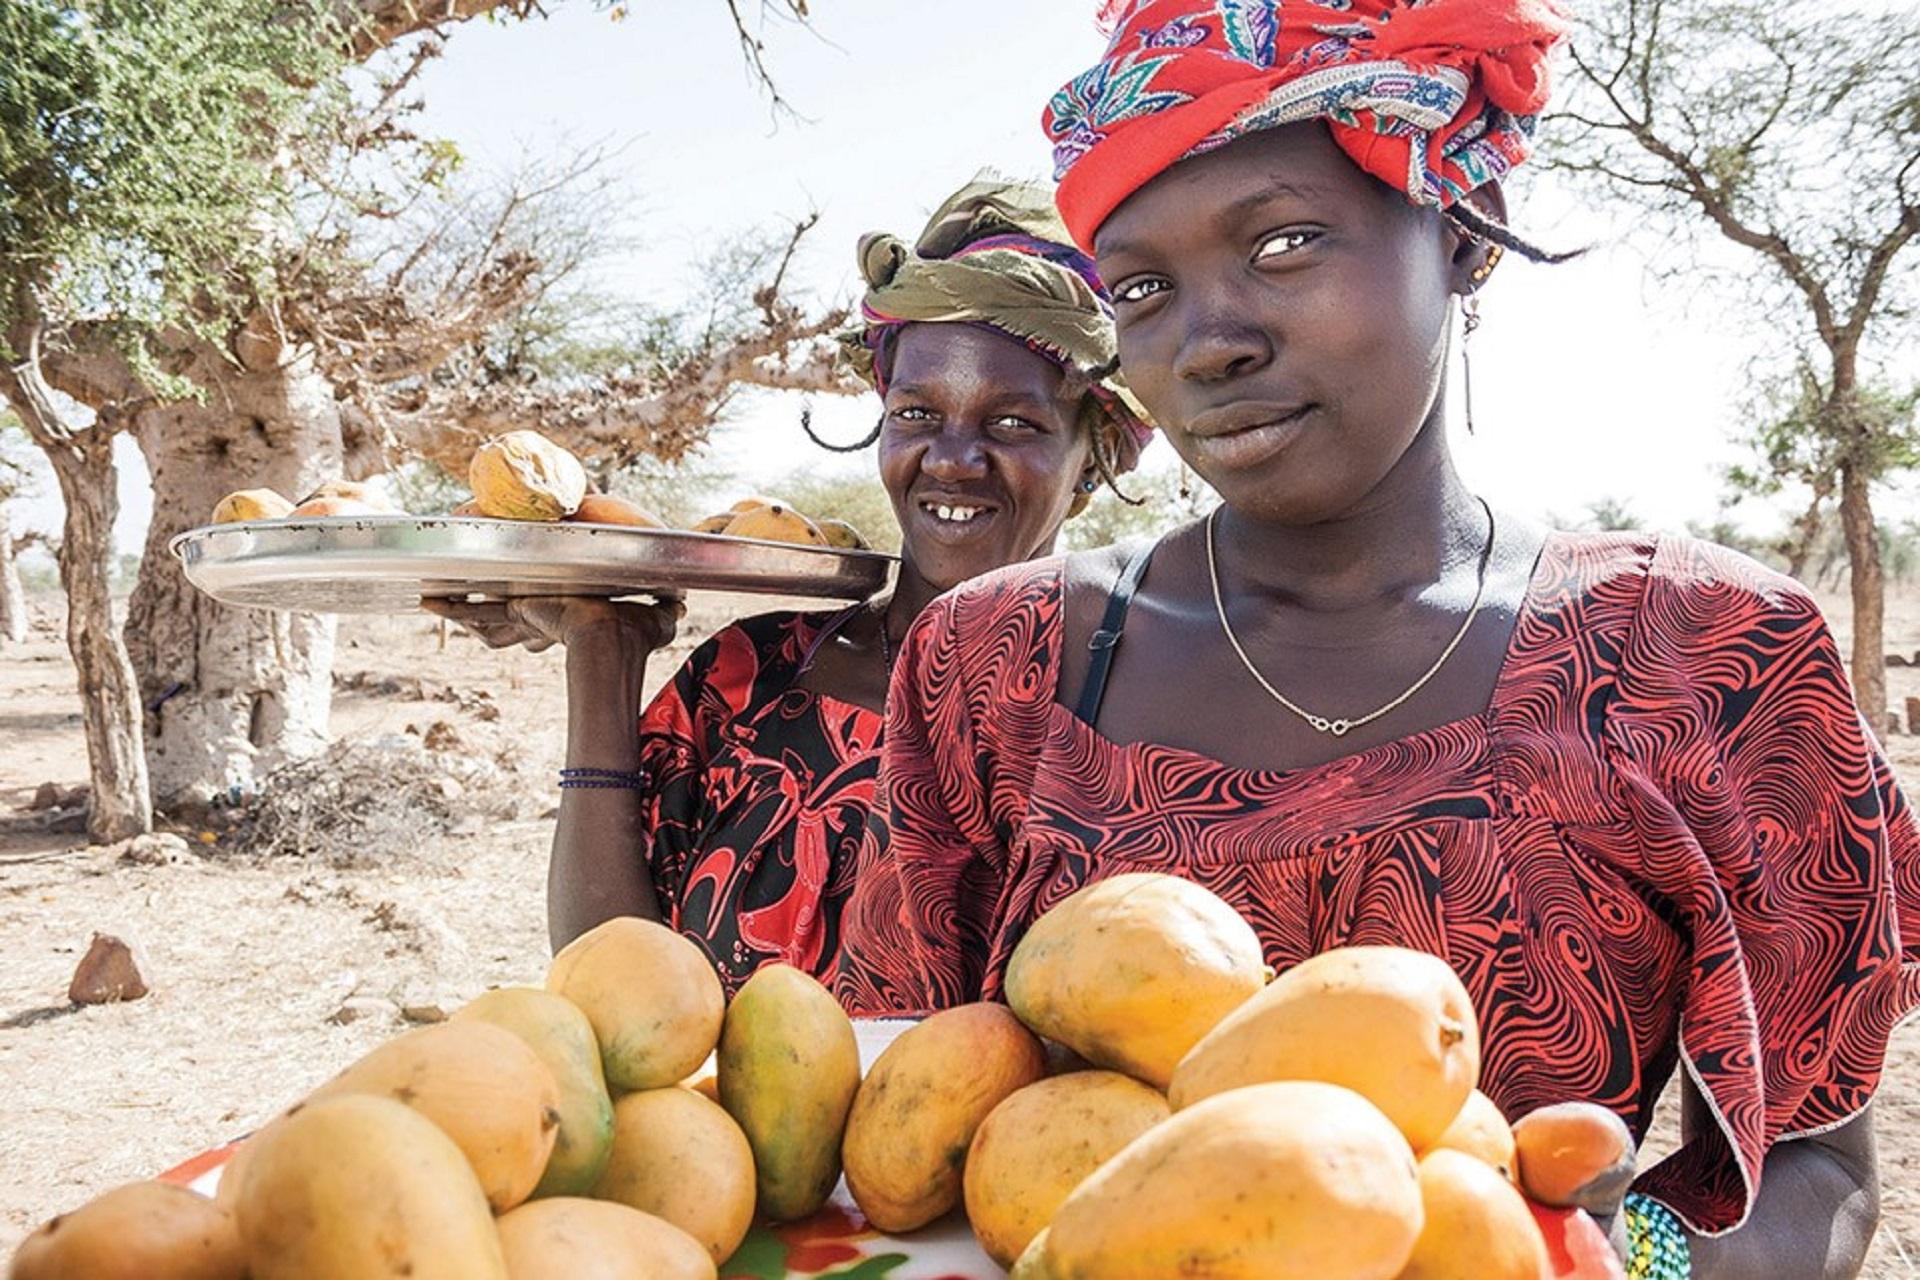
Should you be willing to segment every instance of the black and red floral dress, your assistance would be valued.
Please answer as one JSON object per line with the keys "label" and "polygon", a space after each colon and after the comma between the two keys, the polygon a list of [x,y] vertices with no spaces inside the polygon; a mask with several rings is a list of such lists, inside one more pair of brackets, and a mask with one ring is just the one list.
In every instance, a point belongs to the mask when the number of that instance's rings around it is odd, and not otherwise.
{"label": "black and red floral dress", "polygon": [[642,803],[651,831],[644,855],[667,923],[704,947],[730,993],[764,964],[781,960],[822,978],[830,974],[838,947],[838,917],[851,888],[858,847],[869,835],[883,721],[880,713],[797,686],[806,664],[837,618],[812,613],[773,613],[732,624],[700,646],[645,710],[641,723],[642,766],[649,781]]}

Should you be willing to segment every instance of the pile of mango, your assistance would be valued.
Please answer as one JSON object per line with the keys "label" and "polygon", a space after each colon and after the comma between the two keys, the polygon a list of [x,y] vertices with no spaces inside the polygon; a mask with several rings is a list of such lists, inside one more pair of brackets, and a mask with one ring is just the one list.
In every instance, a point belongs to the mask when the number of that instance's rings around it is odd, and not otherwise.
{"label": "pile of mango", "polygon": [[1325,952],[1272,979],[1251,927],[1220,898],[1177,877],[1129,873],[1080,889],[1031,927],[1007,967],[1008,1004],[974,1003],[936,1013],[899,1034],[863,1077],[854,1027],[828,990],[783,964],[760,970],[729,1003],[700,949],[665,927],[631,918],[609,921],[559,952],[542,989],[493,990],[439,1024],[384,1044],[252,1135],[235,1153],[212,1200],[152,1182],[119,1189],[43,1227],[20,1248],[11,1280],[643,1280],[713,1279],[757,1218],[792,1222],[820,1211],[840,1180],[875,1228],[904,1235],[962,1208],[984,1251],[1020,1280],[1456,1280],[1539,1280],[1551,1274],[1539,1228],[1516,1183],[1576,1190],[1632,1154],[1624,1126],[1604,1109],[1573,1103],[1510,1126],[1478,1088],[1479,1034],[1468,994],[1443,960],[1397,947],[1351,947]]}
{"label": "pile of mango", "polygon": [[[589,491],[586,471],[574,454],[537,432],[518,429],[487,440],[473,453],[467,476],[473,497],[452,509],[453,516],[544,522],[565,522],[658,529],[670,527],[660,517],[621,497]],[[868,540],[848,522],[833,518],[813,519],[777,499],[749,497],[693,526],[693,532],[842,549],[871,549]],[[337,480],[323,485],[296,504],[269,487],[230,493],[216,505],[209,522],[214,524],[292,518],[368,516],[399,513],[377,488],[364,482]]]}

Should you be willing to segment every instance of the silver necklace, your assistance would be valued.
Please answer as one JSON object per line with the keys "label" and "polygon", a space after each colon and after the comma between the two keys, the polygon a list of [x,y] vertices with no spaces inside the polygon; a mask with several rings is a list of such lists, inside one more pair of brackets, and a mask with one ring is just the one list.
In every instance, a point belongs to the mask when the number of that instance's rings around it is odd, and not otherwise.
{"label": "silver necklace", "polygon": [[1487,538],[1480,557],[1475,595],[1463,623],[1431,667],[1400,695],[1373,711],[1358,717],[1329,718],[1309,711],[1286,697],[1255,666],[1232,629],[1222,595],[1217,567],[1215,530],[1218,507],[1208,514],[1206,529],[1207,558],[1214,603],[1224,635],[1247,671],[1275,701],[1319,732],[1341,738],[1352,730],[1384,717],[1405,704],[1432,680],[1452,656],[1464,639],[1481,608],[1489,563],[1495,540],[1495,519],[1490,507],[1482,497],[1480,503],[1487,516]]}

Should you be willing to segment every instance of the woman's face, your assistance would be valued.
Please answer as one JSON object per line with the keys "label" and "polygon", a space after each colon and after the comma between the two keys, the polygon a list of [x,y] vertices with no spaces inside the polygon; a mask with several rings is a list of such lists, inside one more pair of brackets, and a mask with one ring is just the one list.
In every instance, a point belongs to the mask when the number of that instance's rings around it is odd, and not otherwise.
{"label": "woman's face", "polygon": [[1169,169],[1119,207],[1096,233],[1097,266],[1115,294],[1122,371],[1182,457],[1237,510],[1282,524],[1309,524],[1343,515],[1357,507],[1394,467],[1436,410],[1444,383],[1450,296],[1466,279],[1459,237],[1436,212],[1418,209],[1353,164],[1317,121],[1262,131]]}
{"label": "woman's face", "polygon": [[986,329],[960,324],[912,324],[896,340],[879,445],[879,470],[902,530],[904,555],[923,578],[942,591],[993,569],[1048,553],[1069,510],[1077,486],[1091,471],[1089,443],[1078,424],[1080,399],[1064,395],[1062,371],[1018,342]]}

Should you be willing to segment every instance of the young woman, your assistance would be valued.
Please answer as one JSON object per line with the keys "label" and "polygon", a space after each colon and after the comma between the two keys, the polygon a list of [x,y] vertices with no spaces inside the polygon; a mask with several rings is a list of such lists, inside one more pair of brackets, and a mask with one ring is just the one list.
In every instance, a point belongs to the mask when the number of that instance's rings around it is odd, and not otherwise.
{"label": "young woman", "polygon": [[774,959],[827,974],[837,953],[837,923],[872,804],[888,672],[908,625],[936,595],[975,575],[1050,552],[1063,522],[1136,459],[1147,432],[1115,383],[1112,314],[1086,256],[1068,244],[1046,189],[982,180],[965,188],[939,209],[914,247],[887,235],[863,240],[864,323],[846,342],[850,359],[882,396],[878,467],[902,530],[902,564],[890,596],[836,612],[778,612],[742,620],[708,639],[642,712],[641,692],[648,656],[673,636],[675,611],[573,597],[442,608],[492,645],[567,646],[569,724],[562,797],[549,874],[549,927],[554,948],[618,914],[662,919],[704,946],[729,990]]}
{"label": "young woman", "polygon": [[1127,5],[1106,59],[1055,96],[1047,119],[1064,171],[1058,205],[1114,294],[1124,375],[1179,453],[1222,497],[1218,511],[1138,554],[1107,550],[997,572],[936,602],[906,639],[892,691],[884,778],[892,840],[847,911],[843,992],[854,1007],[935,1007],[998,994],[1006,958],[1032,920],[1079,885],[1125,870],[1168,870],[1208,885],[1252,920],[1276,968],[1341,943],[1398,943],[1445,956],[1466,981],[1483,1023],[1485,1087],[1510,1116],[1569,1098],[1610,1106],[1640,1135],[1677,1065],[1687,1079],[1684,1147],[1641,1176],[1619,1228],[1635,1250],[1685,1256],[1697,1277],[1854,1275],[1878,1213],[1869,1110],[1892,1024],[1920,1001],[1920,834],[1853,702],[1840,657],[1815,605],[1798,585],[1721,548],[1678,537],[1555,534],[1491,507],[1466,487],[1449,458],[1444,397],[1453,305],[1482,287],[1504,248],[1538,256],[1507,230],[1499,177],[1524,157],[1560,21],[1538,0],[1159,1]]}

